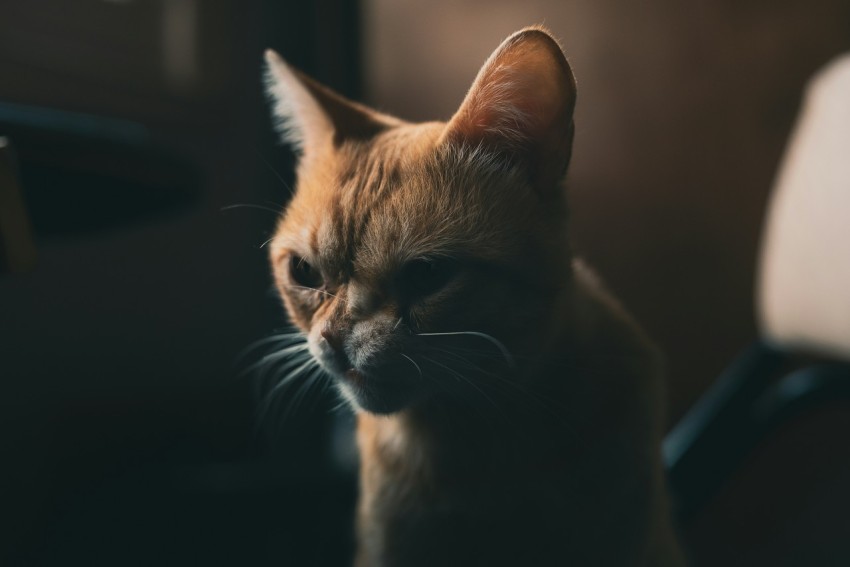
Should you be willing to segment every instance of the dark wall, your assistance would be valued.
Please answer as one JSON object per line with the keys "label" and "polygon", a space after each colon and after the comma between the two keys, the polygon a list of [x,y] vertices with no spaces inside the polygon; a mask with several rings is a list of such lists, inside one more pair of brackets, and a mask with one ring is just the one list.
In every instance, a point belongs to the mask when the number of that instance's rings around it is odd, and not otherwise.
{"label": "dark wall", "polygon": [[257,428],[254,383],[234,366],[238,352],[286,323],[272,290],[263,249],[292,181],[291,156],[271,133],[261,81],[262,50],[273,46],[294,63],[354,96],[358,87],[356,3],[164,0],[159,2],[38,1],[5,5],[0,32],[0,133],[11,140],[37,252],[36,267],[24,273],[0,273],[0,451],[2,455],[0,564],[45,565],[211,564],[226,565],[333,563],[346,553],[350,488],[314,478],[326,460],[327,411],[300,412],[281,429]]}

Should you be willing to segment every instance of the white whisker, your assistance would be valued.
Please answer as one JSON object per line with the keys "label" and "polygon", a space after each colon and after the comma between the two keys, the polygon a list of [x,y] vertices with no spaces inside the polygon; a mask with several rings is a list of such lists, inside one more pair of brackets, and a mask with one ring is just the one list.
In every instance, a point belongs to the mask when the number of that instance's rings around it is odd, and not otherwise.
{"label": "white whisker", "polygon": [[301,358],[287,362],[281,370],[300,364],[295,370],[289,373],[265,394],[258,412],[259,422],[263,421],[277,398],[296,381],[300,381],[294,397],[290,399],[286,410],[280,418],[285,419],[300,403],[305,391],[312,389],[316,376],[322,372],[314,358],[310,357],[305,361]]}
{"label": "white whisker", "polygon": [[278,215],[282,214],[283,210],[276,210],[270,207],[255,204],[245,203],[238,203],[221,207],[220,210],[221,212],[228,211],[233,209],[242,208],[250,208],[267,211],[272,213]]}
{"label": "white whisker", "polygon": [[507,362],[511,367],[515,367],[515,363],[513,357],[503,343],[488,334],[476,331],[460,331],[456,332],[419,333],[418,336],[440,336],[463,335],[477,336],[490,342],[497,347]]}
{"label": "white whisker", "polygon": [[283,177],[272,165],[261,153],[260,158],[269,169],[274,175],[288,191],[292,195],[293,191],[291,187],[286,181]]}
{"label": "white whisker", "polygon": [[530,401],[565,428],[578,440],[582,440],[572,423],[566,418],[567,412],[563,406],[541,396],[525,386],[498,373],[488,371],[472,361],[452,350],[444,348],[433,349],[434,353],[439,353],[445,356],[449,356],[463,364],[473,372],[478,372],[498,382],[488,382],[491,387],[501,386],[509,388],[523,399]]}
{"label": "white whisker", "polygon": [[284,343],[304,340],[303,334],[299,331],[292,331],[290,332],[286,332],[278,333],[265,337],[254,342],[244,349],[235,357],[234,364],[236,365],[249,354],[254,351],[267,344],[277,342]]}
{"label": "white whisker", "polygon": [[241,372],[239,376],[244,376],[249,374],[260,368],[272,363],[283,358],[285,358],[296,353],[306,352],[308,348],[307,342],[304,342],[277,350],[270,354],[264,356],[256,362],[250,365]]}
{"label": "white whisker", "polygon": [[338,296],[336,295],[321,289],[313,288],[308,287],[304,286],[293,285],[292,288],[321,293],[330,297],[337,298]]}
{"label": "white whisker", "polygon": [[443,364],[432,358],[426,357],[422,357],[423,359],[444,369],[456,377],[459,381],[468,385],[475,389],[478,392],[497,409],[501,409],[498,404],[479,387],[474,382],[448,366]]}
{"label": "white whisker", "polygon": [[423,374],[421,369],[417,363],[410,357],[402,353],[398,353],[402,356],[412,363],[419,373],[421,379],[423,376]]}
{"label": "white whisker", "polygon": [[[316,366],[311,368],[309,366],[305,369],[306,373],[304,379],[293,397],[289,399],[288,406],[280,418],[284,420],[290,415],[297,412],[298,408],[302,405],[303,401],[314,388],[317,382],[317,377],[320,369]],[[310,361],[315,362],[312,358]]]}
{"label": "white whisker", "polygon": [[263,249],[264,248],[273,240],[274,240],[275,236],[272,236],[259,245],[259,249]]}

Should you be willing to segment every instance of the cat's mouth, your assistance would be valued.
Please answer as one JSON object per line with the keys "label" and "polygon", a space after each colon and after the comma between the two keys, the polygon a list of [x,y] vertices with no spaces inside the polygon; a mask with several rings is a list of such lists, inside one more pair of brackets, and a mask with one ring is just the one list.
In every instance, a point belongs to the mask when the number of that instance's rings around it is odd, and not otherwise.
{"label": "cat's mouth", "polygon": [[340,378],[342,382],[359,391],[379,392],[387,390],[391,390],[401,386],[404,381],[403,379],[394,379],[388,375],[389,373],[381,369],[361,370],[352,367],[341,373]]}
{"label": "cat's mouth", "polygon": [[337,383],[346,398],[357,408],[376,414],[392,414],[407,407],[423,394],[416,383],[403,374],[399,375],[396,368],[390,365],[365,371],[351,368],[337,375]]}

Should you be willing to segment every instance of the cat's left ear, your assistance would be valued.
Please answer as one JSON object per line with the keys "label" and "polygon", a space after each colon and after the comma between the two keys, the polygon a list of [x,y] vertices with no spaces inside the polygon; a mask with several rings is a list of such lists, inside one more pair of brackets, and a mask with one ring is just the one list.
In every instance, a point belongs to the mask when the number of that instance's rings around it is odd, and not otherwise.
{"label": "cat's left ear", "polygon": [[274,50],[267,50],[265,54],[267,65],[267,89],[274,102],[273,111],[283,138],[305,157],[331,147],[338,146],[347,140],[368,139],[399,121],[379,113],[345,98],[287,64]]}
{"label": "cat's left ear", "polygon": [[551,191],[565,174],[572,148],[573,128],[573,114],[576,98],[576,85],[571,69],[557,41],[545,30],[534,26],[517,32],[504,41],[483,65],[459,109],[449,123],[444,136],[444,142],[485,150],[526,169],[533,183],[542,191]]}

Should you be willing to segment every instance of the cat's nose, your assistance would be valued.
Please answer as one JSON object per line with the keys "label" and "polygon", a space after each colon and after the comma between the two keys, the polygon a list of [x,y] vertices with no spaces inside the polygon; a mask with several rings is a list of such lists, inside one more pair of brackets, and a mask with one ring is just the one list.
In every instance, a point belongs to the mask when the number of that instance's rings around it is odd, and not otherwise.
{"label": "cat's nose", "polygon": [[321,335],[332,349],[337,352],[342,352],[343,348],[342,340],[339,334],[331,329],[330,327],[326,327],[321,330]]}
{"label": "cat's nose", "polygon": [[351,369],[351,362],[345,352],[342,335],[339,331],[335,331],[330,325],[326,325],[320,332],[322,339],[320,346],[323,356],[324,361],[340,373]]}

